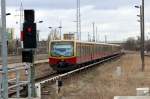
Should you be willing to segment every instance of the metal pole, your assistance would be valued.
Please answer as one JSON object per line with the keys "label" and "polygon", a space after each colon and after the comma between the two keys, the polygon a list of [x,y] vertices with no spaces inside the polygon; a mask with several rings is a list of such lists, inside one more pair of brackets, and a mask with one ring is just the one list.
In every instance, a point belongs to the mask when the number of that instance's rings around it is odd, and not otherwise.
{"label": "metal pole", "polygon": [[36,97],[35,86],[35,70],[34,59],[33,57],[33,62],[30,67],[31,67],[30,71],[31,69],[31,80],[30,78],[31,82],[30,80],[31,84],[31,95],[32,97]]}
{"label": "metal pole", "polygon": [[107,35],[105,35],[105,43],[107,43]]}
{"label": "metal pole", "polygon": [[22,29],[22,6],[23,8],[22,4],[22,0],[21,0],[20,9],[20,32]]}
{"label": "metal pole", "polygon": [[0,76],[0,99],[2,98],[2,78]]}
{"label": "metal pole", "polygon": [[145,48],[144,44],[145,38],[144,36],[145,32],[145,28],[144,15],[144,0],[142,0],[142,4],[141,9],[142,13],[141,11],[142,16],[141,14],[142,18],[142,28],[141,41],[142,44],[140,45],[142,46],[141,51],[143,52],[141,52],[142,66],[142,71],[144,71],[145,67],[145,65],[144,60],[145,62],[144,55],[144,46]]}
{"label": "metal pole", "polygon": [[96,42],[98,42],[98,36],[97,31],[98,33],[98,28],[96,26]]}
{"label": "metal pole", "polygon": [[78,14],[79,16],[78,11],[78,7],[79,9],[78,4],[79,1],[77,0],[77,11],[76,16],[76,20],[77,24],[76,22],[76,27],[77,31],[76,29],[77,35],[77,39],[79,39],[79,33],[78,35],[79,31],[79,27],[78,29],[79,25],[78,22],[79,24],[79,19]]}
{"label": "metal pole", "polygon": [[93,42],[95,42],[95,23],[93,21]]}
{"label": "metal pole", "polygon": [[30,64],[27,63],[28,69],[28,79],[27,77],[28,81],[28,99],[31,99],[31,71]]}
{"label": "metal pole", "polygon": [[62,38],[62,29],[61,31],[62,27],[62,21],[60,21],[60,41]]}
{"label": "metal pole", "polygon": [[[140,49],[141,60],[142,62],[142,36],[143,30],[142,17],[142,6],[140,4],[140,30],[141,36],[140,40],[141,39],[140,43],[140,47],[141,51]],[[143,69],[143,64],[141,69],[143,70],[142,67]]]}
{"label": "metal pole", "polygon": [[20,76],[19,69],[18,71],[16,66],[16,82],[17,88],[16,86],[17,94],[17,99],[19,99],[20,95],[20,91],[19,80]]}
{"label": "metal pole", "polygon": [[88,31],[88,42],[90,42],[90,36]]}
{"label": "metal pole", "polygon": [[78,10],[79,16],[79,39],[81,42],[81,19],[80,6],[80,0],[79,0],[78,4],[79,8],[79,12]]}
{"label": "metal pole", "polygon": [[7,50],[6,35],[6,7],[5,0],[1,0],[1,10],[2,24],[2,71],[3,69],[2,78],[2,90],[3,88],[2,96],[4,99],[8,99],[8,80],[7,76],[8,72],[8,69],[7,64],[8,66],[7,59],[8,56],[7,55]]}

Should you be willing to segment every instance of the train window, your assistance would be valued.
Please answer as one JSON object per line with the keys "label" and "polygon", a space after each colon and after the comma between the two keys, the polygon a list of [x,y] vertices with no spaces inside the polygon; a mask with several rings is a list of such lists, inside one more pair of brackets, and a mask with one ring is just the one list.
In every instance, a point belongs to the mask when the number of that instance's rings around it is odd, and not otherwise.
{"label": "train window", "polygon": [[83,50],[82,53],[83,51],[83,56],[85,56],[85,45],[83,43]]}
{"label": "train window", "polygon": [[85,55],[84,54],[83,51],[84,53],[83,44],[81,47],[81,56]]}
{"label": "train window", "polygon": [[80,44],[77,44],[77,48],[76,52],[78,57],[82,56],[81,55],[80,52],[80,48],[81,48]]}
{"label": "train window", "polygon": [[81,44],[81,45],[81,50],[80,48],[81,51],[80,52],[82,57],[84,55],[83,51],[84,53],[83,44]]}
{"label": "train window", "polygon": [[88,55],[90,55],[90,45],[88,45]]}
{"label": "train window", "polygon": [[89,49],[89,44],[87,47],[87,55],[89,55],[90,54]]}
{"label": "train window", "polygon": [[58,56],[61,57],[59,56],[69,57],[74,55],[74,47],[72,42],[52,42],[51,45],[51,55],[54,56]]}
{"label": "train window", "polygon": [[99,51],[98,45],[97,44],[97,54]]}
{"label": "train window", "polygon": [[101,50],[104,51],[105,49],[103,44]]}
{"label": "train window", "polygon": [[87,53],[87,46],[85,44],[85,57]]}

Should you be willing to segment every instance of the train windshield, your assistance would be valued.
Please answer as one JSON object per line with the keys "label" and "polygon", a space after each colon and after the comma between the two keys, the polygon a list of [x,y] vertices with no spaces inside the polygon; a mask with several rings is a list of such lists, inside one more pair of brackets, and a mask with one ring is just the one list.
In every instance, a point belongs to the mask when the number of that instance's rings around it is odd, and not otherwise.
{"label": "train windshield", "polygon": [[73,43],[69,42],[55,42],[51,43],[51,56],[55,56],[60,57],[60,56],[67,57],[73,56]]}

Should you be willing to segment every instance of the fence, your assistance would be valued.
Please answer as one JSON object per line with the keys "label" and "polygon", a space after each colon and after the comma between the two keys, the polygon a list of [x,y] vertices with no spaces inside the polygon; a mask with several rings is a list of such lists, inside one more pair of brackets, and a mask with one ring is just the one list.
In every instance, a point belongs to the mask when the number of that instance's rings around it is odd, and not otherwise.
{"label": "fence", "polygon": [[[26,64],[23,65],[25,66],[17,66],[12,68],[8,68],[8,73],[14,72],[15,74],[15,78],[11,79],[8,79],[8,83],[10,84],[8,87],[8,94],[7,92],[8,96],[10,94],[13,92],[14,93],[16,93],[16,97],[14,98],[20,98],[20,91],[24,88],[21,86],[26,85],[28,85],[28,98],[30,99],[31,97],[31,82],[30,84],[31,79],[30,81],[31,74],[30,65],[31,67],[30,63],[26,63]],[[2,94],[6,93],[2,88],[3,88],[2,85],[3,87],[2,80],[3,80],[2,77],[3,76],[0,76],[0,99],[5,99],[4,95]],[[20,78],[20,72],[21,70],[25,70],[27,76],[27,80],[25,81],[21,81]],[[1,68],[0,70],[0,75],[3,75],[2,74],[3,72]]]}

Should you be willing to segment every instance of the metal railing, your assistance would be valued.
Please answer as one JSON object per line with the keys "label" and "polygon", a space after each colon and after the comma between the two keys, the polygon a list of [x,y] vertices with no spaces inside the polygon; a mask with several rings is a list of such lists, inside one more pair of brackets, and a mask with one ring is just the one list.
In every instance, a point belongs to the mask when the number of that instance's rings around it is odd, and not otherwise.
{"label": "metal railing", "polygon": [[36,92],[38,97],[41,98],[41,92],[42,94],[41,90],[42,86],[41,88],[42,84],[44,84],[50,82],[55,82],[56,80],[56,83],[60,80],[68,76],[78,72],[92,67],[97,65],[108,61],[112,59],[114,59],[120,56],[122,54],[117,54],[115,55],[110,57],[103,60],[101,60],[92,64],[90,64],[86,66],[73,70],[66,73],[60,74],[51,78],[44,80],[40,82],[38,82],[35,84],[36,88]]}
{"label": "metal railing", "polygon": [[0,99],[2,99],[2,93],[1,92],[3,91],[2,88],[2,78],[0,77]]}
{"label": "metal railing", "polygon": [[[31,87],[30,78],[31,74],[30,70],[31,72],[30,67],[32,65],[28,64],[24,64],[24,66],[17,66],[12,68],[8,68],[8,73],[10,73],[14,72],[15,74],[15,78],[11,79],[8,79],[8,83],[13,83],[13,84],[8,86],[8,93],[9,91],[8,95],[11,94],[10,92],[12,88],[13,89],[13,93],[16,93],[16,98],[20,98],[20,92],[22,89],[22,87],[20,86],[27,85],[28,85],[28,98],[30,99],[31,97]],[[21,81],[20,78],[20,74],[21,70],[25,70],[26,76],[27,76],[27,80],[25,81]],[[4,90],[3,92],[2,85],[2,77],[0,77],[0,99],[4,99],[3,94]],[[4,72],[1,70],[0,73],[1,74]]]}

